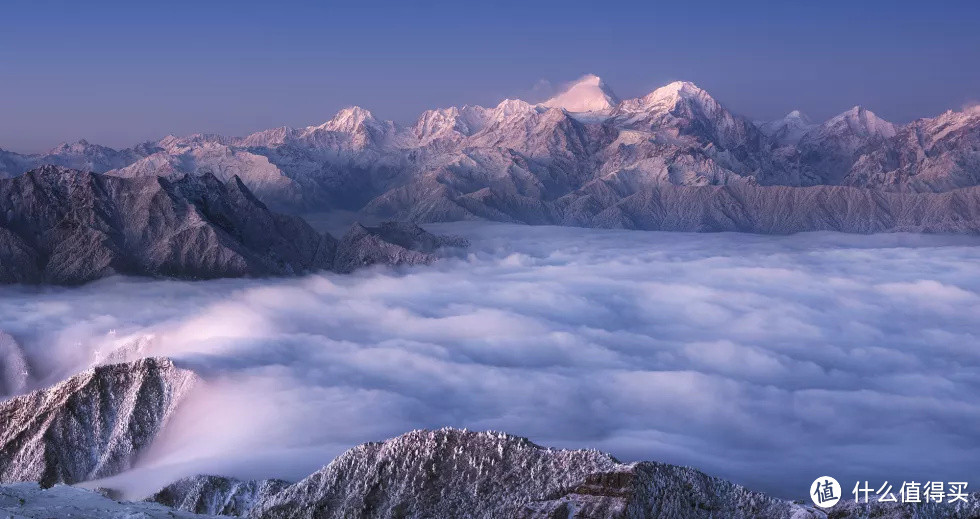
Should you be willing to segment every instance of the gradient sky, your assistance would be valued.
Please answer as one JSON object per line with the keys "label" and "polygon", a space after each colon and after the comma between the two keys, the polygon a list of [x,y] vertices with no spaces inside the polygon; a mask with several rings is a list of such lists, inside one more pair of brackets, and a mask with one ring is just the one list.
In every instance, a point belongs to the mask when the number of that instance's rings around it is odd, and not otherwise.
{"label": "gradient sky", "polygon": [[221,2],[71,2],[7,0],[0,7],[0,148],[31,153],[80,138],[118,147],[164,136],[202,131],[238,135],[265,128],[321,123],[342,107],[356,104],[371,109],[378,117],[408,122],[423,109],[465,103],[491,105],[508,96],[539,101],[560,85],[586,73],[597,73],[622,97],[633,97],[678,78],[696,82],[734,111],[756,119],[776,118],[797,107],[819,121],[859,103],[892,121],[904,122],[980,101],[980,2],[847,1],[843,2],[581,2],[527,1],[445,2],[375,1],[341,2],[255,1]]}

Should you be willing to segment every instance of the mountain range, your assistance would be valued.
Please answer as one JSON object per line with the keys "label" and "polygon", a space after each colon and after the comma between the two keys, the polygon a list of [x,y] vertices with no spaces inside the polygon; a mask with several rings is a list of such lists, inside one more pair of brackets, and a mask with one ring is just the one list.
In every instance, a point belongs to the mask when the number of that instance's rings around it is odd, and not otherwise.
{"label": "mountain range", "polygon": [[[236,176],[269,206],[289,212],[344,210],[377,217],[424,222],[475,219],[575,225],[656,228],[618,216],[654,193],[678,187],[777,187],[848,186],[858,190],[816,191],[849,206],[866,190],[909,194],[947,192],[980,185],[980,109],[973,107],[897,126],[858,106],[824,122],[815,124],[797,110],[778,121],[754,122],[732,112],[692,82],[674,82],[639,98],[621,99],[600,78],[588,74],[551,99],[535,104],[510,98],[493,107],[467,106],[427,110],[413,123],[404,125],[378,119],[361,107],[345,108],[323,124],[301,128],[281,127],[238,137],[203,134],[166,138],[119,151],[81,141],[32,156],[0,151],[0,175],[14,176],[46,163],[122,177],[212,175],[226,183]],[[759,195],[797,199],[781,189],[765,190]],[[697,195],[684,203],[704,208]],[[815,225],[797,231],[836,227]],[[838,230],[863,232],[840,224]]]}
{"label": "mountain range", "polygon": [[209,173],[168,178],[154,176],[123,178],[44,165],[16,178],[0,179],[0,283],[32,283],[77,284],[115,274],[162,276],[196,279],[255,276],[294,275],[321,270],[345,272],[377,263],[392,265],[429,263],[435,259],[434,252],[442,246],[466,246],[465,240],[431,235],[415,225],[389,222],[375,228],[356,225],[339,241],[328,233],[319,233],[299,217],[272,212],[235,176],[224,183]]}

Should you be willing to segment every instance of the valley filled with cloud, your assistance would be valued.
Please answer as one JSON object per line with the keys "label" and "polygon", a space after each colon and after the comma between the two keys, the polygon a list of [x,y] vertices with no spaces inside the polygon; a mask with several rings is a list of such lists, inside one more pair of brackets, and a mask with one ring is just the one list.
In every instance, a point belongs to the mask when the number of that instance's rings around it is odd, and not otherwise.
{"label": "valley filled with cloud", "polygon": [[[465,235],[473,247],[428,267],[367,269],[348,276],[325,274],[299,278],[187,282],[114,277],[77,288],[0,287],[0,328],[16,338],[29,367],[27,382],[0,384],[25,390],[53,383],[95,363],[148,355],[168,356],[201,374],[205,380],[136,469],[137,477],[118,476],[129,485],[154,485],[197,472],[294,479],[309,474],[352,445],[394,436],[411,429],[450,426],[508,431],[547,446],[603,449],[626,461],[645,459],[687,465],[784,497],[802,496],[815,476],[831,473],[840,480],[978,481],[980,453],[973,440],[980,432],[980,352],[979,238],[901,234],[863,236],[826,233],[770,236],[619,231],[480,223],[429,225],[430,230]],[[8,344],[0,352],[10,359],[21,354]]]}

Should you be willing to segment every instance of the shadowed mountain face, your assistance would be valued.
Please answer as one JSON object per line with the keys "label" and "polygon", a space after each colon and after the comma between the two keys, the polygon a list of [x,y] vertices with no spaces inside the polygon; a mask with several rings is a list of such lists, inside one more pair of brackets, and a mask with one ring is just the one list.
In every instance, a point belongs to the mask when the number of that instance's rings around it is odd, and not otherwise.
{"label": "shadowed mountain face", "polygon": [[[42,164],[67,165],[123,177],[213,175],[225,183],[237,176],[260,198],[275,207],[293,211],[342,209],[376,217],[426,222],[481,218],[509,222],[620,226],[620,219],[590,220],[596,204],[604,209],[677,186],[843,186],[897,192],[943,192],[980,185],[980,111],[974,108],[896,126],[859,105],[822,123],[813,123],[797,110],[777,121],[755,123],[731,112],[704,90],[689,82],[674,82],[639,98],[620,100],[599,77],[587,75],[563,92],[539,104],[507,99],[495,107],[465,106],[425,111],[414,124],[404,126],[378,119],[360,107],[346,108],[324,124],[302,128],[275,128],[239,138],[200,134],[165,139],[118,151],[85,142],[62,145],[41,156],[0,151],[0,175],[16,175]],[[803,196],[769,190],[773,198]],[[861,232],[852,225],[840,225],[841,230]],[[853,197],[839,203],[852,205]]]}
{"label": "shadowed mountain face", "polygon": [[189,278],[234,277],[293,274],[330,267],[335,244],[332,238],[319,234],[300,219],[272,213],[236,179],[221,184],[213,175],[189,176],[173,181],[160,177],[125,179],[46,166],[22,176],[0,182],[0,263],[5,265],[0,282],[21,282],[80,283],[113,274],[159,275]]}
{"label": "shadowed mountain face", "polygon": [[52,387],[0,402],[0,482],[36,481],[47,487],[59,483],[73,483],[110,476],[131,468],[138,455],[151,443],[173,415],[179,403],[195,382],[196,376],[191,372],[176,368],[169,359],[147,358],[132,363],[101,366],[82,373]]}
{"label": "shadowed mountain face", "polygon": [[[331,269],[339,252],[345,272],[367,263],[404,264],[428,263],[435,259],[433,245],[441,240],[412,225],[389,223],[372,232],[372,242],[347,240],[338,252],[336,240],[328,234],[320,234],[300,218],[272,212],[249,191],[237,177],[223,183],[210,174],[200,176],[186,175],[174,181],[163,177],[120,178],[48,166],[11,179],[0,180],[0,283],[37,283],[78,284],[114,274],[146,275],[196,279],[230,277],[292,275]],[[420,238],[412,241],[402,239],[410,234]],[[390,236],[395,242],[385,241]]]}

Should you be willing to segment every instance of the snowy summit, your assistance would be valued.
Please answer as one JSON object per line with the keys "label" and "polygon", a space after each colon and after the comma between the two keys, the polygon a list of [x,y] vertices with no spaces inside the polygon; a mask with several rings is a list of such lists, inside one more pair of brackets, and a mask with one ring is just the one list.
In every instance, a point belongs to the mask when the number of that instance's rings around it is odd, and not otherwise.
{"label": "snowy summit", "polygon": [[574,82],[561,93],[540,104],[550,108],[562,108],[570,112],[588,112],[608,110],[613,108],[619,101],[618,97],[612,92],[598,76],[589,74]]}

